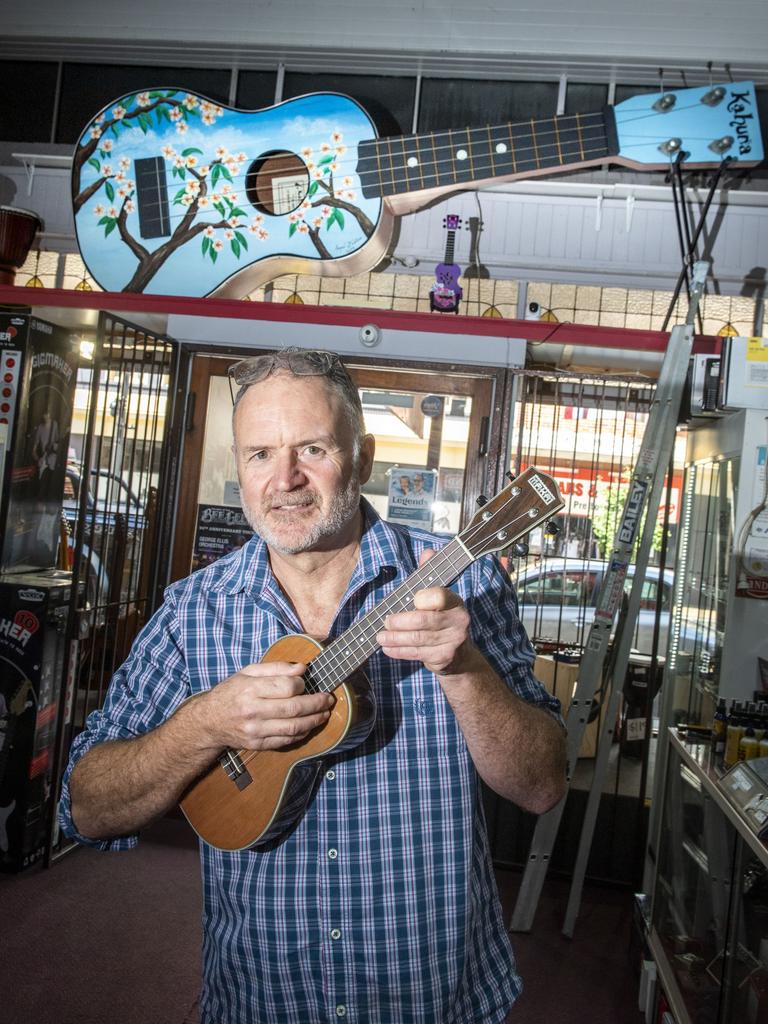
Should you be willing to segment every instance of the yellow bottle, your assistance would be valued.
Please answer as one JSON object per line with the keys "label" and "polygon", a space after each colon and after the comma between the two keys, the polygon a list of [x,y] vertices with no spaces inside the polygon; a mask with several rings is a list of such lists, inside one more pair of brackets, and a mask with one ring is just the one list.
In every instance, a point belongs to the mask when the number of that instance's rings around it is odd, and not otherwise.
{"label": "yellow bottle", "polygon": [[755,738],[753,727],[748,727],[746,730],[739,743],[738,756],[738,761],[743,761],[752,759],[758,756],[759,750],[759,741]]}

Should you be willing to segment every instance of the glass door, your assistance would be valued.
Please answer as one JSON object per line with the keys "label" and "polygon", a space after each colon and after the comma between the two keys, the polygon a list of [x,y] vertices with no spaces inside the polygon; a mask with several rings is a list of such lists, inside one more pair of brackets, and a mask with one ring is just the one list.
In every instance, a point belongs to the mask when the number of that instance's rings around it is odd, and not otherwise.
{"label": "glass door", "polygon": [[[452,371],[436,368],[393,369],[347,362],[349,370],[360,392],[367,431],[376,437],[376,458],[371,478],[362,491],[384,519],[451,535],[457,532],[474,509],[476,497],[486,489],[491,493],[498,488],[507,421],[502,397],[506,383],[504,370]],[[196,356],[193,368],[192,391],[194,399],[186,437],[173,563],[173,579],[180,578],[246,542],[251,533],[240,506],[231,431],[232,401],[226,371],[236,357]]]}

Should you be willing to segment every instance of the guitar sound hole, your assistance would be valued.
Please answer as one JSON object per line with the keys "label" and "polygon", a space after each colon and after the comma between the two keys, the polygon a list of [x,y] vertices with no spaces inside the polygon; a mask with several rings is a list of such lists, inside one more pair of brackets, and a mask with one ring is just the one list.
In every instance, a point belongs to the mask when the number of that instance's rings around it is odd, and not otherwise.
{"label": "guitar sound hole", "polygon": [[307,195],[309,184],[309,175],[306,167],[299,157],[287,151],[275,151],[261,156],[250,165],[246,174],[245,186],[246,194],[251,204],[261,212],[271,215],[281,215],[288,214],[299,207]]}

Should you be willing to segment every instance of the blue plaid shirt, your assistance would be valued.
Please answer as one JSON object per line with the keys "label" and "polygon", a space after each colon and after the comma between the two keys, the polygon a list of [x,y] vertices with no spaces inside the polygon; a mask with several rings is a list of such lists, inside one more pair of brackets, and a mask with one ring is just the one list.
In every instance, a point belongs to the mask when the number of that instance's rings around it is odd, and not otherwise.
{"label": "blue plaid shirt", "polygon": [[[204,892],[202,1024],[253,1024],[266,1021],[317,1024],[343,1018],[358,1024],[492,1024],[503,1021],[521,988],[496,889],[486,833],[479,782],[464,739],[436,677],[416,662],[393,661],[378,651],[365,668],[377,698],[378,716],[374,731],[360,748],[325,761],[318,788],[297,828],[273,850],[224,852],[200,843]],[[66,833],[79,839],[70,815],[68,781],[73,766],[95,742],[140,735],[160,725],[192,694],[205,690],[261,657],[280,636],[303,630],[271,571],[265,543],[255,537],[241,549],[169,588],[163,605],[139,636],[127,661],[115,675],[102,710],[93,713],[74,744],[63,788],[60,820]],[[525,700],[558,713],[559,705],[532,677],[533,652],[518,619],[516,598],[497,560],[486,557],[470,566],[454,585],[471,612],[474,641],[510,688]],[[366,524],[359,559],[335,620],[331,636],[336,637],[416,569],[421,552],[442,542],[429,534],[386,524],[365,501]],[[125,849],[136,843],[136,835],[90,844],[106,849]]]}

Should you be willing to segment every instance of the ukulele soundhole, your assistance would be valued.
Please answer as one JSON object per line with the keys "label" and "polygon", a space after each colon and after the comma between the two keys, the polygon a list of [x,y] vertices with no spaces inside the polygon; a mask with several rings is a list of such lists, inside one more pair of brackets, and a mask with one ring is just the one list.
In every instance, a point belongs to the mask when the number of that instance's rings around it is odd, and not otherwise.
{"label": "ukulele soundhole", "polygon": [[245,185],[246,194],[251,204],[261,212],[271,215],[283,215],[291,213],[300,206],[307,194],[309,186],[309,173],[303,161],[293,153],[286,151],[275,151],[262,155],[250,165],[246,174]]}

